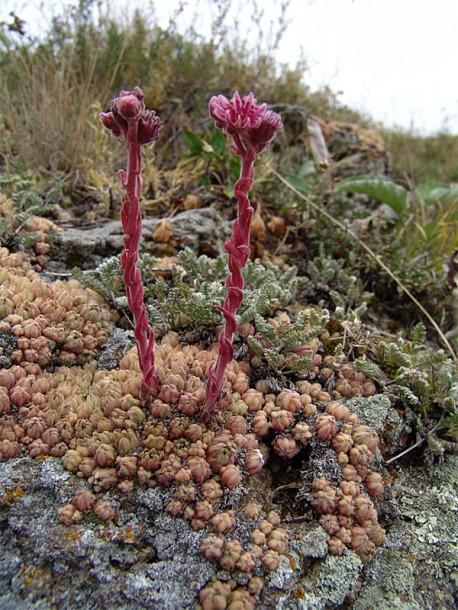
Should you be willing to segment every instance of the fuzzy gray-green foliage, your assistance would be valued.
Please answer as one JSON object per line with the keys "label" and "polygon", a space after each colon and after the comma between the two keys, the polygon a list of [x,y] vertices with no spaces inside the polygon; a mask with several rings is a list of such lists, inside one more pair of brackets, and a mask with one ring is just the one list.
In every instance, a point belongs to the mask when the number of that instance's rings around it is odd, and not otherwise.
{"label": "fuzzy gray-green foliage", "polygon": [[122,307],[126,306],[121,296],[121,287],[122,289],[121,276],[122,272],[121,268],[120,259],[117,255],[104,261],[92,272],[84,271],[79,268],[72,269],[72,276],[84,285],[98,293],[114,306]]}
{"label": "fuzzy gray-green foliage", "polygon": [[372,378],[380,383],[382,382],[385,376],[382,370],[376,363],[369,360],[357,359],[353,362],[354,367],[356,371],[364,373],[368,377]]}
{"label": "fuzzy gray-green foliage", "polygon": [[10,174],[8,173],[0,174],[0,192],[11,198],[17,211],[19,212],[33,209],[37,210],[41,208],[43,204],[43,200],[33,188],[33,182],[22,169],[18,173]]}
{"label": "fuzzy gray-green foliage", "polygon": [[[170,281],[159,279],[152,283],[147,290],[147,295],[153,299],[153,305],[150,309],[153,313],[156,323],[160,321],[162,327],[173,328],[182,324],[184,315],[187,323],[195,325],[217,325],[223,323],[223,317],[218,309],[224,302],[227,292],[225,282],[228,272],[226,255],[222,255],[214,260],[204,255],[198,256],[190,249],[185,249],[179,255],[180,265],[172,268]],[[253,322],[257,316],[272,313],[279,307],[284,307],[292,301],[296,293],[298,281],[295,268],[291,268],[284,272],[274,265],[270,264],[264,266],[258,263],[248,262],[244,272],[244,299],[238,313],[238,323]]]}
{"label": "fuzzy gray-green foliage", "polygon": [[37,207],[33,207],[18,214],[18,215],[6,218],[4,217],[0,218],[0,245],[5,246],[10,248],[15,245],[27,248],[33,246],[36,242],[40,240],[41,236],[39,232],[27,232],[22,235],[20,233],[21,229],[26,228],[28,223],[31,219],[35,211],[37,211]]}
{"label": "fuzzy gray-green foliage", "polygon": [[429,450],[436,455],[441,455],[446,447],[453,451],[453,443],[458,442],[458,412],[457,408],[458,388],[458,366],[441,348],[433,352],[425,347],[424,343],[426,336],[425,328],[421,323],[412,329],[410,341],[400,336],[395,341],[371,343],[367,358],[353,360],[354,368],[376,381],[391,397],[412,411],[418,439],[426,440]]}
{"label": "fuzzy gray-green foliage", "polygon": [[0,244],[9,248],[19,246],[28,249],[41,239],[41,233],[27,231],[27,226],[33,215],[42,215],[56,195],[60,193],[65,179],[60,178],[54,187],[45,193],[38,193],[33,180],[29,176],[26,169],[19,164],[14,164],[14,173],[0,173],[0,193],[4,195],[11,200],[14,214],[10,216],[0,218]]}
{"label": "fuzzy gray-green foliage", "polygon": [[[341,320],[358,319],[362,317],[367,310],[368,301],[372,294],[365,291],[361,280],[354,271],[349,272],[347,262],[343,259],[336,259],[326,254],[323,245],[321,245],[319,255],[308,263],[307,270],[311,280],[318,290],[326,290],[334,306],[334,316]],[[354,255],[349,253],[350,264],[354,263]]]}
{"label": "fuzzy gray-green foliage", "polygon": [[224,254],[214,259],[204,255],[198,256],[190,249],[186,247],[179,255],[179,259],[188,279],[190,284],[197,286],[203,281],[207,283],[220,280],[224,275],[227,269],[227,258]]}
{"label": "fuzzy gray-green foliage", "polygon": [[238,317],[239,324],[248,323],[253,322],[257,314],[262,315],[266,313],[273,313],[277,308],[286,306],[291,303],[296,293],[298,282],[296,275],[297,269],[292,267],[287,271],[283,273],[279,268],[270,263],[265,267],[262,265],[249,262],[246,268],[244,275],[245,286],[244,289],[244,299]]}
{"label": "fuzzy gray-green foliage", "polygon": [[295,320],[290,324],[282,324],[277,328],[268,322],[258,314],[254,317],[254,324],[257,336],[249,336],[247,340],[249,346],[256,356],[252,360],[253,366],[260,366],[264,360],[270,365],[285,372],[296,373],[307,369],[313,362],[313,355],[299,356],[295,351],[321,334],[329,320],[329,314],[326,309],[322,311],[312,310],[308,312],[300,312]]}

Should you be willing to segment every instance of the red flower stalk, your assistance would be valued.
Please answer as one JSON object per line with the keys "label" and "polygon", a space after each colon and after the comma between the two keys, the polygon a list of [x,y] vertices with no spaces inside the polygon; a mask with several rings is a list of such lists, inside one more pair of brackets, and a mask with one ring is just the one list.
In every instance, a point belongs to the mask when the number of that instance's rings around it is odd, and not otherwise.
{"label": "red flower stalk", "polygon": [[121,217],[124,233],[124,250],[121,256],[128,303],[134,319],[134,333],[136,338],[140,367],[143,374],[142,392],[145,397],[158,386],[158,380],[154,373],[154,333],[147,319],[141,272],[137,266],[138,256],[138,249],[142,231],[142,221],[139,203],[141,192],[141,145],[155,141],[159,136],[163,126],[162,122],[153,111],[147,110],[143,101],[144,95],[139,87],[135,87],[133,91],[121,91],[120,96],[112,100],[110,112],[99,114],[105,127],[110,130],[114,137],[124,136],[128,152],[127,172],[121,169],[118,173],[126,193],[122,199]]}
{"label": "red flower stalk", "polygon": [[248,194],[252,187],[254,174],[254,163],[257,155],[267,149],[277,132],[282,126],[280,114],[267,110],[266,103],[257,107],[253,92],[242,98],[237,91],[229,102],[223,95],[212,98],[209,103],[210,116],[215,120],[216,126],[232,137],[231,150],[241,158],[241,175],[234,187],[234,193],[238,202],[238,210],[231,238],[223,245],[229,255],[229,274],[226,280],[227,296],[223,306],[219,308],[225,319],[224,329],[219,337],[219,353],[216,366],[210,373],[207,389],[205,407],[212,411],[219,398],[226,366],[233,359],[233,336],[237,328],[236,313],[243,300],[243,283],[242,270],[245,266],[249,257],[250,229],[252,216],[254,211],[249,201]]}

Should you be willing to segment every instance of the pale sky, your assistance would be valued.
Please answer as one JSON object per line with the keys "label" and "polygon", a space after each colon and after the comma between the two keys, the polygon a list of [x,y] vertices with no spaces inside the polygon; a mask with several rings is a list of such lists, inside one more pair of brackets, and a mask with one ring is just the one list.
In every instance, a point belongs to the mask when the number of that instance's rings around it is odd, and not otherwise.
{"label": "pale sky", "polygon": [[[329,85],[334,92],[341,92],[338,99],[351,107],[364,112],[389,126],[397,125],[407,129],[411,127],[422,133],[433,133],[443,129],[458,135],[458,71],[455,66],[458,48],[458,0],[291,0],[287,15],[290,22],[277,54],[278,60],[294,67],[302,52],[310,68],[304,78],[313,90],[322,85]],[[0,20],[5,19],[9,11],[14,9],[19,16],[43,27],[43,20],[31,7],[39,5],[39,0],[0,0]],[[202,13],[196,24],[203,34],[208,34],[208,0],[186,0],[189,9],[183,13],[181,24],[188,24],[196,9]],[[259,0],[257,4],[265,10],[265,32],[272,20],[275,26],[279,12],[280,0]],[[168,16],[180,5],[180,0],[155,0],[155,12],[165,26]],[[232,0],[234,10],[230,13],[242,20],[255,2]],[[49,7],[71,3],[67,1],[47,0],[41,3],[49,16]],[[148,0],[130,0],[128,6],[148,7]],[[112,0],[111,5],[118,7],[123,4],[123,0]]]}

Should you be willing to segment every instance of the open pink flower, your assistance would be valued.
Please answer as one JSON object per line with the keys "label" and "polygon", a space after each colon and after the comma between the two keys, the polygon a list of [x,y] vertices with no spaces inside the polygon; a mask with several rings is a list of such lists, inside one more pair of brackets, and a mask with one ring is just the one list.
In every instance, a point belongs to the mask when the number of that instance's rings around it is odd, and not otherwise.
{"label": "open pink flower", "polygon": [[250,145],[254,148],[256,155],[262,152],[268,147],[278,131],[282,126],[280,115],[267,109],[266,104],[256,105],[256,100],[252,92],[241,98],[237,90],[230,101],[222,95],[212,97],[209,103],[210,116],[214,119],[217,127],[233,137],[234,143],[233,149],[236,154],[241,154],[240,141]]}

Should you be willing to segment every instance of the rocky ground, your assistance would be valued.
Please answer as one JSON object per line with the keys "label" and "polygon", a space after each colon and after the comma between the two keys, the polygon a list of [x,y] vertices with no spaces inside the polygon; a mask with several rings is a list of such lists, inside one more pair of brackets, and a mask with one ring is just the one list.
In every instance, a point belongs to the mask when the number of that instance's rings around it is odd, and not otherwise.
{"label": "rocky ground", "polygon": [[[352,367],[325,357],[326,330],[300,347],[312,358],[306,374],[292,380],[254,372],[247,348],[228,369],[221,411],[212,417],[202,412],[206,375],[216,353],[209,340],[195,340],[195,333],[165,333],[156,347],[160,392],[146,401],[140,395],[140,373],[131,331],[99,295],[62,275],[74,266],[90,270],[122,250],[122,229],[119,221],[102,222],[95,228],[78,228],[62,222],[60,232],[36,222],[46,235],[34,259],[24,252],[0,251],[0,345],[1,349],[0,398],[0,608],[7,610],[139,609],[178,610],[187,608],[300,610],[313,609],[455,609],[458,594],[457,455],[449,452],[433,458],[420,447],[397,461],[385,463],[413,443],[412,411],[380,383]],[[217,208],[184,210],[169,220],[173,245],[218,255],[231,226]],[[157,253],[154,235],[165,227],[160,220],[146,219],[142,251]],[[288,329],[291,320],[282,311],[271,318],[271,324]],[[366,133],[365,145],[376,149],[380,142]],[[332,132],[338,144],[342,127],[337,125]],[[345,130],[357,141],[355,128]]]}
{"label": "rocky ground", "polygon": [[[85,487],[78,478],[63,469],[59,459],[33,460],[25,456],[1,463],[1,521],[0,600],[3,609],[156,608],[171,610],[195,607],[199,591],[214,577],[245,583],[246,575],[224,573],[200,554],[198,548],[202,534],[193,532],[187,521],[169,516],[164,510],[164,494],[161,488],[148,489],[136,488],[127,494],[111,491],[104,495],[116,508],[116,522],[98,523],[90,518],[70,527],[57,523],[57,509],[72,498],[76,490]],[[282,524],[291,534],[288,553],[282,556],[280,567],[269,575],[258,607],[276,609],[337,608],[343,606],[358,609],[452,609],[456,607],[457,581],[457,542],[456,513],[458,505],[457,473],[458,456],[450,456],[441,464],[433,467],[402,465],[394,469],[390,497],[382,503],[382,511],[386,511],[387,539],[365,566],[353,551],[347,549],[341,557],[328,555],[327,535],[312,518],[299,525],[289,525],[287,516]],[[249,485],[238,492],[234,507],[253,492]],[[267,486],[262,491],[271,494],[268,476],[256,484]]]}

